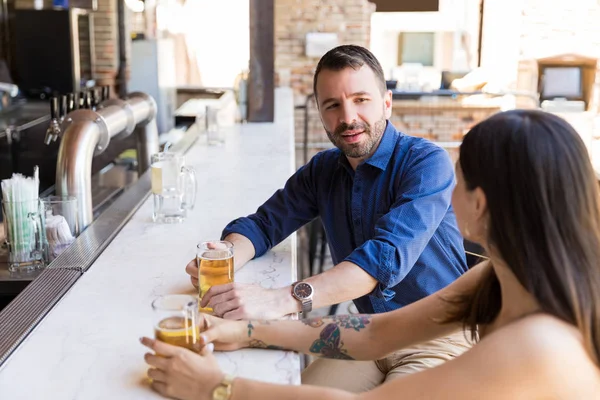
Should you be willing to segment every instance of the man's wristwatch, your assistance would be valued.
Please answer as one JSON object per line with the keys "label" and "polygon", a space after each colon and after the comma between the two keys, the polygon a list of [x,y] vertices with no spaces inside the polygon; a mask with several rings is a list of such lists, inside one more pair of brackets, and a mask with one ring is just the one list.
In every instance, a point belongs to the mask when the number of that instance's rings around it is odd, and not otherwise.
{"label": "man's wristwatch", "polygon": [[305,317],[305,315],[312,310],[312,300],[314,292],[312,285],[306,282],[300,281],[292,284],[292,294],[297,300],[301,302],[302,309],[302,313]]}
{"label": "man's wristwatch", "polygon": [[223,379],[219,384],[213,391],[212,396],[212,400],[231,400],[233,381],[235,377],[231,375],[226,374]]}

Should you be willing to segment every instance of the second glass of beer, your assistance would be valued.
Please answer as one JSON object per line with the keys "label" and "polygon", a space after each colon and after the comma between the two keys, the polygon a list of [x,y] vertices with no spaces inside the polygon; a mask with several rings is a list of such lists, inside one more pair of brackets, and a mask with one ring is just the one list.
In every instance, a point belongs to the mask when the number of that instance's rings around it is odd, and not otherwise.
{"label": "second glass of beer", "polygon": [[[200,300],[212,286],[220,285],[234,282],[234,269],[233,244],[227,241],[206,241],[197,245],[197,263],[199,270],[199,296]],[[201,308],[202,312],[213,312],[212,308]]]}
{"label": "second glass of beer", "polygon": [[200,351],[199,334],[201,331],[201,320],[198,309],[198,301],[195,296],[174,294],[161,296],[153,301],[152,306],[154,313],[155,324],[154,328],[155,332],[155,338],[172,345],[184,347],[196,352]]}

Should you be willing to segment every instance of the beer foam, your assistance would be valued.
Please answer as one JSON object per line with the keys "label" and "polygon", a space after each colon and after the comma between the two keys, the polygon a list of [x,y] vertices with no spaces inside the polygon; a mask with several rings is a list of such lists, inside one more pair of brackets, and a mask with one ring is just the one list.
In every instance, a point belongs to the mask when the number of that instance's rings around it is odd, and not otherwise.
{"label": "beer foam", "polygon": [[157,329],[161,331],[178,331],[185,330],[191,326],[191,321],[187,320],[182,317],[170,317],[162,320],[157,324]]}
{"label": "beer foam", "polygon": [[225,260],[232,258],[233,256],[229,250],[206,250],[198,257],[204,260],[210,261]]}

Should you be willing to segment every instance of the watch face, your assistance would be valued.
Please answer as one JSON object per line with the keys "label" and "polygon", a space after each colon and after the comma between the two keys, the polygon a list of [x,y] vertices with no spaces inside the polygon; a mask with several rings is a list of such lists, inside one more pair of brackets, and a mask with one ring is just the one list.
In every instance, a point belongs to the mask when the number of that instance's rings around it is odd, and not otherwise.
{"label": "watch face", "polygon": [[227,388],[225,387],[220,386],[215,389],[213,393],[213,400],[228,400],[229,398],[227,390]]}
{"label": "watch face", "polygon": [[310,297],[312,295],[313,291],[312,287],[309,283],[301,282],[294,287],[294,292],[297,297],[301,299],[306,299]]}

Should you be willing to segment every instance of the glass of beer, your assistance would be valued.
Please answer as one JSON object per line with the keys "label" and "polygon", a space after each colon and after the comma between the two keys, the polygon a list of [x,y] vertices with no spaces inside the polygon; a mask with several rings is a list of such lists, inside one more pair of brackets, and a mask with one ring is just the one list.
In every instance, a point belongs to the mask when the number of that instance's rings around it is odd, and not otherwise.
{"label": "glass of beer", "polygon": [[[227,241],[209,241],[198,244],[197,249],[197,263],[199,270],[199,298],[201,299],[212,286],[225,284],[234,282],[234,269],[233,244]],[[204,312],[213,312],[212,308],[200,309]]]}
{"label": "glass of beer", "polygon": [[198,309],[198,301],[195,296],[187,295],[165,295],[158,298],[152,302],[152,306],[154,313],[154,322],[155,338],[169,344],[187,348],[196,352],[200,351],[199,336],[201,326],[200,317]]}

